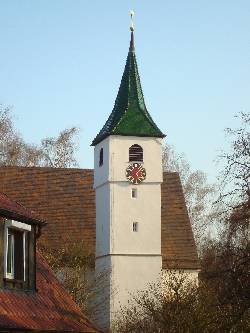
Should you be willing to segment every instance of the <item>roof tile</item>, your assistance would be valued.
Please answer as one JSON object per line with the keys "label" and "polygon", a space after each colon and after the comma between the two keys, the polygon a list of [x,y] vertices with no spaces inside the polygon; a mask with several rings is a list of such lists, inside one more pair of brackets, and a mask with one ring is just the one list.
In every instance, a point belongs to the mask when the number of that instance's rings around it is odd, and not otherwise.
{"label": "roof tile", "polygon": [[0,193],[0,210],[1,216],[9,218],[15,218],[23,222],[28,222],[40,224],[44,224],[45,222],[36,216],[36,214],[30,209],[28,209],[18,202],[11,200],[8,196],[3,193]]}
{"label": "roof tile", "polygon": [[[19,201],[24,205],[42,215],[49,223],[43,230],[42,238],[46,240],[52,247],[60,247],[62,242],[69,244],[84,241],[89,252],[95,253],[95,194],[93,188],[93,170],[87,169],[58,169],[33,167],[29,168],[25,167],[0,167],[0,191],[4,192],[11,198]],[[164,173],[162,188],[162,246],[163,268],[198,269],[199,265],[196,248],[179,176],[177,173]]]}
{"label": "roof tile", "polygon": [[6,290],[0,290],[0,330],[11,330],[15,329],[22,330],[36,330],[44,332],[50,331],[67,332],[99,332],[88,319],[84,316],[79,308],[56,278],[46,262],[38,252],[37,255],[37,291],[33,292]]}

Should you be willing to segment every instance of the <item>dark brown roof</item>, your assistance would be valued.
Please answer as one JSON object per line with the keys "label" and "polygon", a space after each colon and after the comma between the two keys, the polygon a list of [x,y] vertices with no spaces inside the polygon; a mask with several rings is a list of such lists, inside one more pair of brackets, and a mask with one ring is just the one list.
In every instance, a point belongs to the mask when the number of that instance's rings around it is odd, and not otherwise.
{"label": "dark brown roof", "polygon": [[[19,201],[28,208],[33,209],[39,214],[45,218],[49,223],[43,230],[43,238],[46,238],[50,245],[55,247],[65,243],[84,241],[90,252],[94,253],[95,249],[95,196],[93,188],[93,170],[85,169],[61,169],[28,167],[0,167],[0,191],[4,192],[11,198]],[[163,268],[197,269],[199,266],[195,244],[185,203],[182,188],[178,173],[164,173],[164,181],[162,185],[162,244]]]}
{"label": "dark brown roof", "polygon": [[38,224],[41,225],[46,223],[42,220],[36,216],[34,212],[30,209],[28,209],[23,206],[19,203],[10,199],[6,194],[0,193],[0,215],[4,217],[14,219],[23,222],[34,224]]}
{"label": "dark brown roof", "polygon": [[49,267],[39,253],[37,253],[37,292],[30,292],[7,290],[0,290],[0,331],[10,331],[14,330],[23,331],[55,332],[99,332],[81,312],[79,308],[66,291],[58,281]]}
{"label": "dark brown roof", "polygon": [[195,269],[199,269],[199,265],[196,248],[189,218],[186,206],[182,187],[179,175],[178,173],[164,173],[163,175],[162,192],[162,226],[161,230],[162,234],[162,244],[163,268]]}
{"label": "dark brown roof", "polygon": [[92,188],[93,174],[93,170],[69,169],[37,168],[12,167],[0,167],[0,192],[6,193],[11,199],[20,201],[26,207],[35,210],[37,214],[44,217],[48,223],[43,229],[41,237],[46,239],[50,245],[57,247],[64,242],[77,242],[83,240],[93,254],[95,250],[95,194]]}

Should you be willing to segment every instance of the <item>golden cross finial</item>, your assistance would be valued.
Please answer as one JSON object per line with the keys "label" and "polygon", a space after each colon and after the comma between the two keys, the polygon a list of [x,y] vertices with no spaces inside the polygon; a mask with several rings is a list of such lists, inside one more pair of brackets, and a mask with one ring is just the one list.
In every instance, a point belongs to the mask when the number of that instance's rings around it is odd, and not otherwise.
{"label": "golden cross finial", "polygon": [[130,10],[130,16],[131,20],[130,29],[132,31],[134,31],[134,23],[133,18],[135,14],[133,10]]}

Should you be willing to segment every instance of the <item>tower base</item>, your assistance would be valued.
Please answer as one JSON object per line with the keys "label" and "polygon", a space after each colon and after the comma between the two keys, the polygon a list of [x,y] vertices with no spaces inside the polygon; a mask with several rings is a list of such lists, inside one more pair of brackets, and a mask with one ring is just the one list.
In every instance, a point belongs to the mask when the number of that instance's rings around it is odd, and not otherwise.
{"label": "tower base", "polygon": [[153,255],[113,254],[96,258],[96,275],[99,276],[105,277],[105,286],[102,294],[97,301],[98,303],[102,302],[102,311],[98,317],[97,321],[97,325],[102,329],[108,330],[112,326],[112,322],[119,316],[120,309],[129,305],[129,301],[140,291],[146,290],[150,284],[154,284],[158,282],[161,277],[162,259],[161,255]]}

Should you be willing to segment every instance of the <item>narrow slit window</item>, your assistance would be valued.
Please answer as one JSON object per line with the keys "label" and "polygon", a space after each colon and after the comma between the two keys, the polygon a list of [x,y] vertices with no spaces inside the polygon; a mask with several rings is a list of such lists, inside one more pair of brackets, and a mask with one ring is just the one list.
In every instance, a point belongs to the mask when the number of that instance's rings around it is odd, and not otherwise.
{"label": "narrow slit window", "polygon": [[130,163],[132,161],[143,162],[143,150],[141,146],[136,144],[132,145],[129,149],[129,159]]}
{"label": "narrow slit window", "polygon": [[99,158],[99,166],[100,168],[103,164],[103,148],[100,149]]}
{"label": "narrow slit window", "polygon": [[131,197],[135,199],[136,197],[137,199],[137,189],[134,189],[134,187],[131,191]]}
{"label": "narrow slit window", "polygon": [[138,232],[138,222],[133,222],[133,232]]}

